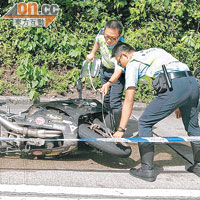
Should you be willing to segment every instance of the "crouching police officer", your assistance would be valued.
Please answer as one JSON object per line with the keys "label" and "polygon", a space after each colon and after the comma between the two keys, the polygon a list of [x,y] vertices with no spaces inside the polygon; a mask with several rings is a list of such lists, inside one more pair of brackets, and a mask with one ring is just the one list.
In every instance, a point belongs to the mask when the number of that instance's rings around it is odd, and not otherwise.
{"label": "crouching police officer", "polygon": [[[120,124],[117,132],[115,132],[114,137],[119,138],[123,136],[129,119],[131,115],[136,87],[139,79],[146,79],[148,82],[152,77],[156,78],[153,82],[154,86],[157,91],[157,95],[148,106],[138,121],[139,137],[152,137],[152,126],[169,115],[178,108],[180,109],[184,126],[189,136],[200,136],[200,129],[198,123],[198,113],[197,109],[199,97],[199,93],[198,84],[196,80],[192,75],[187,65],[179,61],[162,49],[156,48],[152,48],[136,52],[134,50],[131,46],[125,43],[120,43],[113,48],[112,54],[123,68],[126,68],[125,81],[126,79],[125,87],[126,91],[125,98],[122,110],[122,114]],[[154,152],[154,143],[138,143],[141,160],[141,167],[137,169],[135,168],[130,169],[130,174],[135,177],[148,181],[155,181],[156,177],[153,164]],[[191,142],[194,158],[194,164],[186,170],[200,176],[200,142]],[[107,83],[101,88],[106,95],[110,84]],[[111,83],[117,81],[114,73],[110,79]],[[161,68],[164,64],[166,68]],[[167,74],[163,72],[166,70],[167,70]],[[169,81],[167,85],[166,79]]]}

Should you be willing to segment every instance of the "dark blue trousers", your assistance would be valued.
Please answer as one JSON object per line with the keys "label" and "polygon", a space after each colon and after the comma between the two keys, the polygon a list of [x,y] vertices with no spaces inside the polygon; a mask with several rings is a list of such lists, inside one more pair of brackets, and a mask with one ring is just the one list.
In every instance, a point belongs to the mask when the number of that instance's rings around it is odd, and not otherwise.
{"label": "dark blue trousers", "polygon": [[187,131],[189,136],[200,136],[200,130],[198,122],[198,109],[197,109],[199,98],[199,94],[198,83],[194,77],[188,76],[189,77],[176,78],[172,80],[173,91],[169,91],[169,90],[162,94],[159,94],[148,106],[140,118],[138,123],[139,135],[141,137],[152,137],[152,127],[158,122],[170,115],[175,109],[180,108],[182,116],[182,120],[186,131]]}
{"label": "dark blue trousers", "polygon": [[[104,102],[107,104],[109,104],[111,109],[114,110],[121,110],[122,108],[122,99],[123,93],[125,82],[125,76],[123,73],[118,80],[114,83],[112,84],[108,93],[104,98]],[[101,73],[101,83],[102,85],[106,83],[110,78],[114,72],[114,70],[107,70],[103,67],[102,66]]]}

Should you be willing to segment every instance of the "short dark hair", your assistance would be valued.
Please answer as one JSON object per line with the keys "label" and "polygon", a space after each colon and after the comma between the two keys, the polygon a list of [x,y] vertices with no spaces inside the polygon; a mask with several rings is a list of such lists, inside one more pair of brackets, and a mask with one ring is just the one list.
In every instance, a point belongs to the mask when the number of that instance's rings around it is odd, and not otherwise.
{"label": "short dark hair", "polygon": [[112,53],[112,57],[121,56],[122,52],[126,52],[135,51],[133,47],[126,43],[120,42],[118,42],[116,46],[113,48]]}
{"label": "short dark hair", "polygon": [[120,35],[122,33],[123,27],[122,23],[120,21],[116,20],[111,20],[107,22],[105,26],[105,30],[107,28],[118,29]]}

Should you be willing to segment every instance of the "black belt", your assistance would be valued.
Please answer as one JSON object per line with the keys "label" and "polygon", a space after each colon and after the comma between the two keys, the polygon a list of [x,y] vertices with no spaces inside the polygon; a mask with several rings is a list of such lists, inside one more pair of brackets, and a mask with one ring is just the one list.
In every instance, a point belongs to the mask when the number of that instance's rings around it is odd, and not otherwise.
{"label": "black belt", "polygon": [[182,71],[178,72],[172,72],[168,73],[170,78],[172,79],[184,77],[191,76],[193,76],[191,72],[192,71]]}
{"label": "black belt", "polygon": [[114,70],[115,69],[111,69],[104,67],[106,66],[102,66],[102,69],[107,72],[112,72],[113,74]]}

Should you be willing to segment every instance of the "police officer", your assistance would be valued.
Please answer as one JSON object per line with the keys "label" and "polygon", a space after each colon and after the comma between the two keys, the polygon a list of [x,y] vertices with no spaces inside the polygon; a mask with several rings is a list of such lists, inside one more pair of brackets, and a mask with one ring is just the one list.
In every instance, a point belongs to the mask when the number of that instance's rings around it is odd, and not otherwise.
{"label": "police officer", "polygon": [[[121,115],[122,103],[122,98],[125,82],[125,76],[123,72],[123,68],[119,66],[114,66],[118,64],[113,60],[111,59],[112,51],[113,47],[120,41],[124,41],[124,39],[121,34],[122,34],[123,26],[119,21],[115,20],[111,20],[106,23],[105,27],[101,29],[95,39],[95,42],[92,50],[90,54],[88,54],[86,58],[88,61],[92,61],[94,58],[96,53],[100,48],[102,64],[101,75],[101,83],[102,85],[108,82],[111,85],[110,89],[107,94],[104,98],[104,105],[112,111],[114,116],[115,124],[115,131],[117,127],[118,128]],[[109,82],[108,81],[114,72],[114,69],[116,69],[115,72],[116,75],[118,80],[113,84]]]}
{"label": "police officer", "polygon": [[[180,109],[184,126],[189,136],[200,136],[200,129],[198,123],[198,112],[197,108],[198,104],[199,96],[198,84],[196,80],[192,75],[187,65],[179,61],[171,55],[162,49],[156,48],[152,48],[136,52],[134,50],[129,44],[121,43],[115,46],[112,53],[121,66],[126,69],[125,79],[126,79],[125,87],[126,91],[125,98],[122,110],[122,114],[120,124],[117,132],[115,132],[114,137],[120,138],[124,134],[127,124],[132,112],[136,87],[139,79],[143,79],[146,81],[150,81],[154,78],[158,79],[157,84],[165,89],[160,91],[148,106],[138,121],[139,137],[152,137],[152,126],[169,115],[178,108]],[[130,169],[130,174],[135,177],[148,181],[155,181],[156,177],[153,164],[154,152],[154,143],[138,143],[141,160],[141,167],[137,169],[135,168]],[[194,158],[194,164],[186,170],[200,176],[200,142],[191,142]],[[171,88],[163,86],[163,81],[158,82],[163,76],[163,71],[162,67],[163,63],[166,67],[169,80],[171,79]],[[109,87],[109,84],[105,84],[102,89],[105,95]],[[116,79],[115,74],[109,79],[114,83]]]}

